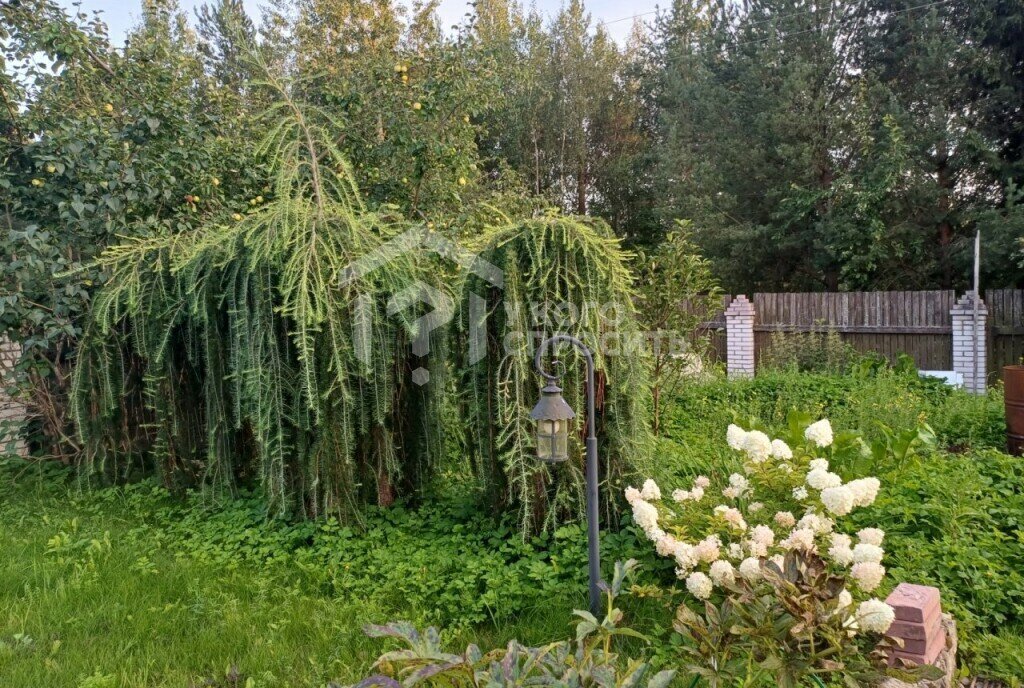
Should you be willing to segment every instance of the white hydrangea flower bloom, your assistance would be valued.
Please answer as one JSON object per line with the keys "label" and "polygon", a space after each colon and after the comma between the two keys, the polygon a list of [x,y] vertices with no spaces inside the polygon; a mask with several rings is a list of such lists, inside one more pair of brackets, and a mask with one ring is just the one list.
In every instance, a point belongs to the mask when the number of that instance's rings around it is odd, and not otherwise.
{"label": "white hydrangea flower bloom", "polygon": [[682,541],[677,541],[673,554],[676,562],[680,569],[684,569],[688,571],[694,568],[699,562],[694,546]]}
{"label": "white hydrangea flower bloom", "polygon": [[709,571],[710,577],[713,583],[721,588],[735,583],[735,571],[733,566],[728,560],[718,560],[711,564]]}
{"label": "white hydrangea flower bloom", "polygon": [[787,512],[777,512],[774,517],[774,522],[778,525],[784,528],[790,528],[797,522],[794,516],[791,512],[785,511]]}
{"label": "white hydrangea flower bloom", "polygon": [[880,481],[874,477],[868,477],[850,481],[847,485],[851,490],[854,496],[855,507],[865,507],[873,504],[878,494],[880,487]]}
{"label": "white hydrangea flower bloom", "polygon": [[793,488],[792,495],[794,499],[801,501],[807,499],[808,493],[806,489],[802,485],[797,487]]}
{"label": "white hydrangea flower bloom", "polygon": [[710,578],[705,574],[701,572],[693,572],[686,578],[686,586],[689,592],[698,599],[705,600],[709,598],[713,589],[713,584]]}
{"label": "white hydrangea flower bloom", "polygon": [[813,550],[815,535],[814,531],[808,528],[795,528],[788,537],[779,544],[786,549],[794,549]]}
{"label": "white hydrangea flower bloom", "polygon": [[816,470],[829,471],[829,463],[827,459],[821,458],[814,458],[809,463],[809,470]]}
{"label": "white hydrangea flower bloom", "polygon": [[820,497],[827,510],[831,513],[837,516],[844,516],[850,513],[854,506],[854,496],[852,492],[848,487],[840,485],[841,486],[825,488],[821,492]]}
{"label": "white hydrangea flower bloom", "polygon": [[804,527],[809,528],[819,535],[831,533],[835,525],[833,520],[825,516],[809,511],[797,523],[798,527]]}
{"label": "white hydrangea flower bloom", "polygon": [[819,447],[826,447],[831,445],[833,441],[833,432],[830,423],[827,419],[822,419],[810,425],[805,431],[805,438],[812,442]]}
{"label": "white hydrangea flower bloom", "polygon": [[641,498],[645,500],[661,500],[661,492],[659,487],[653,479],[647,479],[644,483],[640,493]]}
{"label": "white hydrangea flower bloom", "polygon": [[857,536],[861,543],[873,545],[880,547],[883,543],[885,533],[883,530],[876,528],[866,528],[858,531]]}
{"label": "white hydrangea flower bloom", "polygon": [[741,562],[738,569],[741,576],[748,581],[755,582],[761,578],[761,568],[760,559],[753,557],[749,557]]}
{"label": "white hydrangea flower bloom", "polygon": [[831,537],[831,542],[833,547],[840,547],[849,549],[852,548],[852,538],[848,535],[840,533],[833,533]]}
{"label": "white hydrangea flower bloom", "polygon": [[745,555],[742,546],[738,543],[731,543],[728,548],[728,558],[737,561],[743,559]]}
{"label": "white hydrangea flower bloom", "polygon": [[696,484],[690,492],[690,498],[694,501],[701,501],[705,493],[704,488],[697,485]]}
{"label": "white hydrangea flower bloom", "polygon": [[655,548],[658,555],[665,557],[673,556],[678,541],[673,536],[665,534],[666,535],[658,539],[655,544]]}
{"label": "white hydrangea flower bloom", "polygon": [[746,440],[747,432],[735,424],[730,424],[727,429],[726,439],[729,446],[731,448],[738,451],[742,449]]}
{"label": "white hydrangea flower bloom", "polygon": [[860,603],[856,614],[859,627],[866,632],[885,633],[890,627],[895,619],[895,611],[886,603],[877,599],[870,599]]}
{"label": "white hydrangea flower bloom", "polygon": [[774,554],[769,560],[777,566],[780,570],[783,568],[785,561],[784,556],[780,554]]}
{"label": "white hydrangea flower bloom", "polygon": [[656,508],[648,502],[642,499],[638,499],[632,504],[633,518],[637,525],[650,537],[651,533],[657,528],[658,518],[658,513]]}
{"label": "white hydrangea flower bloom", "polygon": [[782,440],[776,439],[771,442],[772,451],[771,452],[773,457],[779,460],[787,460],[792,459],[793,455],[791,448]]}
{"label": "white hydrangea flower bloom", "polygon": [[871,592],[879,586],[885,575],[885,569],[881,564],[873,562],[862,562],[854,564],[851,568],[850,575],[857,583],[860,588],[866,592]]}
{"label": "white hydrangea flower bloom", "polygon": [[764,504],[761,502],[753,502],[748,505],[748,513],[756,513],[760,511],[764,508]]}
{"label": "white hydrangea flower bloom", "polygon": [[628,503],[632,506],[637,500],[641,499],[640,491],[636,488],[630,486],[625,489],[625,497]]}
{"label": "white hydrangea flower bloom", "polygon": [[737,492],[737,496],[743,496],[749,489],[749,482],[746,477],[738,473],[734,473],[729,476],[729,485]]}
{"label": "white hydrangea flower bloom", "polygon": [[814,469],[807,473],[806,481],[809,486],[817,490],[822,490],[831,487],[837,487],[841,485],[842,481],[841,477],[826,470]]}
{"label": "white hydrangea flower bloom", "polygon": [[689,500],[691,497],[691,493],[685,490],[679,489],[675,489],[672,494],[672,499],[678,503],[682,503]]}
{"label": "white hydrangea flower bloom", "polygon": [[771,528],[765,525],[756,525],[750,532],[751,540],[769,547],[774,543],[775,535]]}
{"label": "white hydrangea flower bloom", "polygon": [[717,560],[721,557],[721,541],[717,535],[712,535],[699,542],[694,548],[694,554],[699,561],[707,563],[711,563]]}
{"label": "white hydrangea flower bloom", "polygon": [[853,550],[847,545],[834,543],[828,550],[829,556],[835,564],[845,567],[853,563]]}
{"label": "white hydrangea flower bloom", "polygon": [[749,552],[752,557],[766,557],[768,553],[768,548],[769,546],[763,543],[752,540],[747,542],[747,547]]}
{"label": "white hydrangea flower bloom", "polygon": [[884,551],[880,546],[864,543],[859,543],[853,549],[853,558],[855,563],[869,562],[880,563],[884,556]]}
{"label": "white hydrangea flower bloom", "polygon": [[765,433],[755,430],[748,432],[743,444],[743,449],[753,463],[761,463],[767,460],[771,456],[772,450],[772,444],[770,439]]}
{"label": "white hydrangea flower bloom", "polygon": [[735,508],[723,505],[715,506],[714,513],[720,517],[734,529],[741,531],[746,530],[747,525],[740,511]]}
{"label": "white hydrangea flower bloom", "polygon": [[697,488],[705,489],[709,487],[711,483],[709,478],[705,476],[701,475],[694,480],[694,487]]}
{"label": "white hydrangea flower bloom", "polygon": [[737,499],[740,495],[740,491],[736,488],[731,486],[723,489],[723,496],[729,499]]}

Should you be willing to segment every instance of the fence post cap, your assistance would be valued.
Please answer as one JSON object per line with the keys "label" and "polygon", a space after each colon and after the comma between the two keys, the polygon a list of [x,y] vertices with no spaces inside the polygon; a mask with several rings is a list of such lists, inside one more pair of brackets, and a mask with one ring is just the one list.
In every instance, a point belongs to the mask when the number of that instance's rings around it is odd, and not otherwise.
{"label": "fence post cap", "polygon": [[[973,314],[974,308],[974,300],[972,292],[967,292],[958,299],[951,310],[951,315],[962,315]],[[979,314],[987,314],[987,307],[983,299],[979,297],[977,300]]]}
{"label": "fence post cap", "polygon": [[741,294],[736,296],[725,311],[725,315],[727,316],[754,315],[754,309],[753,304],[749,301],[745,295]]}

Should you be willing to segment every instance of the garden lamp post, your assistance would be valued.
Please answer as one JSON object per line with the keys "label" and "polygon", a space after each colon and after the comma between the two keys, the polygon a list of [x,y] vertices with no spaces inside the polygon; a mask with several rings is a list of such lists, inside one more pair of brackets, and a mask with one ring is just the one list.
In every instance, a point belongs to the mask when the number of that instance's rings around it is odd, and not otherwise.
{"label": "garden lamp post", "polygon": [[[593,357],[589,348],[577,338],[563,334],[557,334],[543,341],[537,349],[535,357],[535,368],[547,382],[541,393],[541,398],[531,412],[530,417],[537,421],[537,457],[541,462],[556,464],[568,460],[568,425],[576,414],[561,395],[561,389],[557,383],[560,375],[551,374],[544,369],[542,359],[544,352],[553,345],[564,342],[570,343],[584,355],[587,366],[586,387],[587,411],[586,464],[586,508],[588,531],[589,589],[590,612],[600,619],[600,564],[598,518],[598,465],[594,389],[595,372]],[[560,362],[556,360],[552,362],[557,366]]]}

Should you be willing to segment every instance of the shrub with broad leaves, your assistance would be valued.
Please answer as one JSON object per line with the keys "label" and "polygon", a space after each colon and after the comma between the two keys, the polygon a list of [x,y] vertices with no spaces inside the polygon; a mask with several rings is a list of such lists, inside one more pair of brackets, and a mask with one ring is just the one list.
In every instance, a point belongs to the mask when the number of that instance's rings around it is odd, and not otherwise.
{"label": "shrub with broad leaves", "polygon": [[729,425],[725,440],[743,459],[743,470],[730,475],[726,483],[714,486],[709,478],[699,475],[688,489],[676,489],[666,496],[653,480],[625,491],[636,524],[653,543],[658,554],[675,560],[677,574],[691,597],[706,603],[703,618],[684,603],[677,611],[675,629],[692,642],[681,646],[694,662],[690,668],[720,686],[742,677],[771,676],[779,686],[799,685],[805,678],[821,674],[844,680],[849,686],[870,684],[885,676],[916,677],[932,673],[931,668],[886,667],[891,642],[882,637],[895,618],[890,606],[871,595],[885,579],[883,530],[865,527],[854,533],[843,533],[843,519],[854,510],[872,505],[882,485],[875,477],[848,479],[838,472],[840,466],[852,466],[870,450],[857,433],[835,434],[828,420],[816,420],[795,412],[789,415],[787,432],[774,439],[761,430]]}
{"label": "shrub with broad leaves", "polygon": [[589,612],[577,610],[576,638],[539,647],[526,647],[512,639],[507,647],[486,651],[472,644],[461,654],[448,653],[443,649],[439,632],[433,626],[422,633],[406,622],[395,622],[382,626],[371,626],[366,629],[369,636],[398,639],[404,647],[381,655],[373,666],[377,673],[361,681],[356,687],[410,688],[414,686],[440,686],[453,687],[546,685],[573,688],[614,686],[618,688],[666,688],[675,674],[674,670],[659,671],[648,678],[649,666],[647,662],[621,658],[612,651],[613,640],[623,637],[644,638],[640,633],[621,625],[623,613],[613,605],[628,575],[636,568],[636,561],[617,562],[612,585],[603,584],[608,612],[601,621]]}

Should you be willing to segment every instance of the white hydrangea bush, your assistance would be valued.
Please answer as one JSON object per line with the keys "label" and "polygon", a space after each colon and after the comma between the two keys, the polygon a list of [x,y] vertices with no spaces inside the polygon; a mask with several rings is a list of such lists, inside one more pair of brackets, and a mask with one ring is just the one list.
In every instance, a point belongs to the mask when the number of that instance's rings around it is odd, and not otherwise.
{"label": "white hydrangea bush", "polygon": [[794,550],[819,556],[834,574],[847,580],[837,611],[849,616],[844,622],[851,632],[864,631],[884,633],[895,618],[890,607],[872,595],[884,579],[884,531],[870,527],[851,534],[843,532],[842,519],[857,509],[873,505],[881,487],[879,479],[870,476],[845,481],[833,468],[836,436],[827,418],[810,423],[791,420],[787,439],[771,438],[759,429],[746,430],[733,423],[726,429],[725,443],[742,457],[742,472],[733,472],[723,484],[715,486],[707,476],[698,476],[691,485],[664,493],[652,479],[624,491],[637,523],[660,556],[675,560],[676,574],[691,596],[706,601],[718,590],[726,594],[739,580],[750,586],[769,585],[763,578],[767,561],[782,569],[786,554]]}

